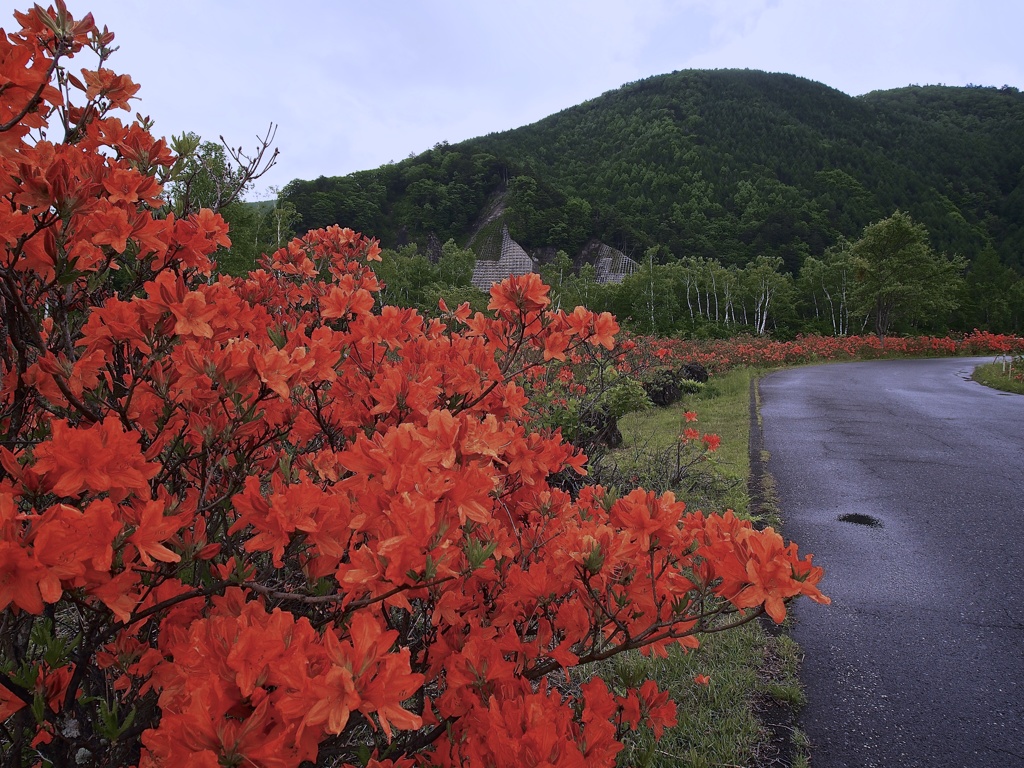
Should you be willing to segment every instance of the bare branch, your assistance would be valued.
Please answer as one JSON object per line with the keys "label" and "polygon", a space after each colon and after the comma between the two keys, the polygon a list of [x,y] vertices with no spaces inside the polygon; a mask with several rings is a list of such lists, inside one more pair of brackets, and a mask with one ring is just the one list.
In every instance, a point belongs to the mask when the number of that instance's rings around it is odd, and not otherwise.
{"label": "bare branch", "polygon": [[276,138],[277,125],[271,122],[267,131],[262,137],[257,136],[257,147],[251,156],[245,152],[243,147],[234,148],[228,145],[222,134],[219,138],[221,143],[238,168],[239,173],[227,190],[218,190],[217,206],[213,209],[218,211],[237,201],[250,184],[263,176],[276,164],[280,149],[274,147],[268,158],[267,154]]}

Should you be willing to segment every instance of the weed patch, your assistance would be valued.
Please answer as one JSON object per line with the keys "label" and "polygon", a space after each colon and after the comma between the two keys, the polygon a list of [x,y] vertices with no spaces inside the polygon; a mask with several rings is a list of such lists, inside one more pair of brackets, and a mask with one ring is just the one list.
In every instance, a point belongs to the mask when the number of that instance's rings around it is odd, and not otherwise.
{"label": "weed patch", "polygon": [[999,390],[1019,394],[1024,394],[1024,357],[1019,356],[1003,362],[996,362],[980,366],[975,369],[972,375],[973,380],[985,386]]}

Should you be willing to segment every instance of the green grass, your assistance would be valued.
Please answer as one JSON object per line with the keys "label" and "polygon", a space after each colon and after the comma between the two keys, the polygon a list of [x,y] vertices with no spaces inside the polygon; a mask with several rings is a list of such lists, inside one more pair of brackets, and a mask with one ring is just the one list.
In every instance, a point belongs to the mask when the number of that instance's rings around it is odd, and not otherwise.
{"label": "green grass", "polygon": [[[667,658],[647,658],[638,653],[624,654],[601,664],[596,671],[614,686],[635,685],[650,677],[670,693],[678,706],[678,724],[656,742],[650,732],[631,735],[619,763],[661,768],[778,765],[780,745],[763,720],[764,713],[782,708],[795,711],[804,704],[803,692],[796,677],[801,651],[786,634],[769,634],[760,622],[755,621],[736,629],[704,637],[696,652],[673,651]],[[625,443],[605,457],[603,469],[617,471],[620,480],[663,490],[675,472],[678,435],[687,425],[718,434],[722,440],[719,450],[688,468],[676,489],[689,508],[715,512],[730,508],[745,516],[751,507],[746,487],[749,470],[749,382],[758,373],[749,369],[737,369],[713,379],[700,393],[686,396],[681,404],[632,414],[619,421]],[[807,765],[805,740],[798,731],[790,740],[794,746],[793,765]],[[696,411],[699,420],[693,425],[685,422],[684,411]],[[712,682],[706,687],[694,682],[696,675],[708,675]]]}
{"label": "green grass", "polygon": [[1024,374],[1024,364],[1018,359],[1012,369],[999,362],[978,366],[971,375],[973,380],[986,386],[1003,391],[1019,394],[1024,394],[1024,378],[1016,378]]}
{"label": "green grass", "polygon": [[[677,726],[667,730],[661,739],[655,742],[651,733],[643,733],[629,741],[620,764],[633,765],[708,767],[719,765],[748,765],[762,736],[760,723],[752,711],[753,697],[758,687],[757,660],[764,654],[759,633],[741,630],[727,632],[708,640],[696,651],[688,653],[674,652],[664,659],[642,657],[638,654],[628,654],[613,658],[601,673],[611,683],[636,684],[652,676],[677,704]],[[707,686],[696,684],[694,676],[706,674],[712,679]],[[751,663],[736,663],[747,659]]]}
{"label": "green grass", "polygon": [[[624,439],[622,446],[605,457],[602,468],[610,465],[616,470],[612,475],[619,485],[629,487],[638,486],[660,491],[673,490],[693,509],[716,511],[731,509],[741,515],[746,515],[748,503],[746,484],[749,471],[748,450],[749,428],[748,418],[750,369],[736,369],[713,379],[697,393],[685,395],[682,401],[666,408],[654,408],[626,415],[618,423]],[[692,451],[685,450],[679,438],[685,427],[694,427],[705,433],[716,433],[722,438],[718,450],[699,457]],[[697,423],[686,422],[685,411],[697,412]]]}
{"label": "green grass", "polygon": [[[763,766],[779,764],[780,748],[758,715],[771,706],[803,706],[803,693],[795,679],[796,661],[795,646],[787,636],[769,636],[756,621],[743,627],[705,638],[699,649],[686,653],[672,650],[667,658],[647,658],[637,653],[623,654],[603,663],[598,672],[618,691],[652,677],[676,701],[678,723],[655,742],[651,732],[642,732],[628,736],[619,764],[665,768],[712,768],[716,766]],[[693,680],[698,675],[707,675],[712,681],[704,687]]]}

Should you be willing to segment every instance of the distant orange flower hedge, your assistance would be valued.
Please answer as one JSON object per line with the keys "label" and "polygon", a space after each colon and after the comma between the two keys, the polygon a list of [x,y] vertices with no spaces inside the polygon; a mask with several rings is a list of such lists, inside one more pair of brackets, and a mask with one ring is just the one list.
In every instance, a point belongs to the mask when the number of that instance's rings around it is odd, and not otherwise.
{"label": "distant orange flower hedge", "polygon": [[1024,337],[974,330],[971,334],[955,337],[912,336],[908,337],[886,337],[884,344],[874,335],[835,336],[799,335],[794,341],[779,341],[757,336],[738,336],[727,339],[697,340],[648,337],[635,337],[622,366],[623,370],[641,371],[653,366],[670,366],[697,362],[713,373],[721,373],[738,366],[768,367],[829,361],[866,360],[888,357],[942,357],[968,355],[1019,355],[1024,353]]}

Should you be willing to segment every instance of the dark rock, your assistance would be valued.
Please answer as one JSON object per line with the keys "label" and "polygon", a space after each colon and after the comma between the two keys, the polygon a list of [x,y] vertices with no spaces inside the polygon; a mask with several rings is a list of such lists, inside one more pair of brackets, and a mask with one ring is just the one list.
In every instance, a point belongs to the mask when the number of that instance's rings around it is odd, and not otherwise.
{"label": "dark rock", "polygon": [[683,380],[696,381],[702,383],[706,383],[709,378],[708,370],[702,365],[698,363],[685,363],[679,370],[679,377]]}
{"label": "dark rock", "polygon": [[611,448],[619,448],[623,441],[623,437],[617,425],[617,419],[600,410],[588,412],[582,419],[585,426],[592,431],[591,441]]}
{"label": "dark rock", "polygon": [[666,369],[660,369],[650,373],[642,383],[643,388],[652,402],[657,406],[665,407],[678,401],[682,395],[679,376],[673,371]]}

